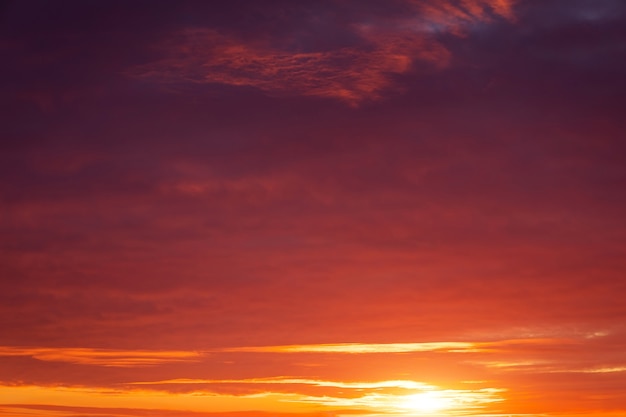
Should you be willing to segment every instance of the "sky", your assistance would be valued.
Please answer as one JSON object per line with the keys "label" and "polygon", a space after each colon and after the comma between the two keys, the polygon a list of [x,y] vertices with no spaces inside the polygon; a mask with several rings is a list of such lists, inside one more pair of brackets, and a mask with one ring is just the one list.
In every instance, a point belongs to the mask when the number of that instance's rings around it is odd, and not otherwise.
{"label": "sky", "polygon": [[8,0],[0,5],[0,417],[622,417],[626,415],[626,85],[626,3],[621,0],[88,0]]}

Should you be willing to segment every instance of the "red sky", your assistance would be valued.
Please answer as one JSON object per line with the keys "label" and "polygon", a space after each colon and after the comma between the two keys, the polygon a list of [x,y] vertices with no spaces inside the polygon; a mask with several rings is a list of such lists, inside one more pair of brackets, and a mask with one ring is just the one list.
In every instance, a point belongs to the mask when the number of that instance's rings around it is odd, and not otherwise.
{"label": "red sky", "polygon": [[626,3],[620,0],[384,0],[77,1],[11,0],[0,3],[0,118],[0,417],[335,417],[348,416],[617,417],[626,415],[626,193],[626,83]]}

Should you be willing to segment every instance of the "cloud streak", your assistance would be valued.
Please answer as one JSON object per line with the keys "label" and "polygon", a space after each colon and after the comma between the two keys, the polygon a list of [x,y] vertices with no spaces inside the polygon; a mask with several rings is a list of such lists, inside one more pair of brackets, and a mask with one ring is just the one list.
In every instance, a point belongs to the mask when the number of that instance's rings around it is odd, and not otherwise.
{"label": "cloud streak", "polygon": [[383,91],[393,85],[389,74],[400,74],[409,70],[414,60],[440,67],[446,66],[450,55],[441,45],[428,41],[421,36],[409,35],[404,38],[395,34],[379,38],[369,35],[368,45],[374,50],[367,52],[353,47],[329,52],[291,52],[250,45],[209,29],[184,30],[178,37],[179,41],[170,47],[166,54],[174,57],[136,68],[128,73],[137,78],[163,83],[225,84],[240,87],[253,87],[273,95],[298,95],[334,98],[355,105],[366,99],[377,99]]}
{"label": "cloud streak", "polygon": [[466,342],[429,342],[425,343],[397,343],[375,344],[350,343],[307,345],[268,346],[262,347],[239,347],[226,349],[223,351],[232,352],[284,353],[333,353],[356,354],[389,353],[402,353],[417,352],[440,351],[469,351],[473,350],[474,344]]}
{"label": "cloud streak", "polygon": [[201,355],[197,352],[175,351],[148,351],[134,350],[130,351],[116,350],[81,348],[32,348],[10,347],[5,346],[0,348],[0,357],[23,356],[28,356],[41,361],[64,362],[85,365],[91,365],[111,367],[130,367],[153,366],[166,363],[186,362],[199,360]]}
{"label": "cloud streak", "polygon": [[269,377],[267,378],[254,378],[235,380],[188,379],[175,379],[159,381],[141,382],[132,382],[131,385],[151,385],[188,384],[250,384],[271,385],[275,384],[286,385],[308,385],[320,387],[345,388],[358,390],[365,389],[400,388],[409,390],[422,389],[432,389],[436,387],[425,383],[408,380],[398,380],[371,382],[352,382],[330,381],[312,379],[288,377]]}
{"label": "cloud streak", "polygon": [[335,98],[355,106],[363,101],[380,98],[384,91],[394,87],[393,76],[415,70],[422,72],[431,69],[442,69],[449,65],[452,55],[434,35],[448,32],[460,35],[472,25],[490,23],[495,17],[513,19],[512,3],[506,0],[488,1],[466,0],[458,2],[448,0],[444,2],[407,2],[412,17],[375,18],[352,22],[350,35],[360,40],[354,45],[324,51],[289,49],[281,49],[256,41],[245,40],[210,29],[199,28],[183,30],[161,47],[166,58],[133,68],[127,75],[141,79],[163,83],[223,84],[241,87],[253,87],[270,94],[311,96]]}

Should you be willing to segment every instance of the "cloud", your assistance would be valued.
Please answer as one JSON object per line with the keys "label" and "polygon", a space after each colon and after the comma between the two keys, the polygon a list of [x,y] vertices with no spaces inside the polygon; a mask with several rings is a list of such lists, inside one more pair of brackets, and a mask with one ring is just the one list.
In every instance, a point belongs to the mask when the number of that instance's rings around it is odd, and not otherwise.
{"label": "cloud", "polygon": [[[453,389],[442,389],[434,385],[408,384],[409,381],[383,381],[376,383],[321,383],[324,387],[340,388],[331,392],[320,395],[302,393],[295,390],[287,392],[274,392],[270,390],[251,394],[238,395],[220,394],[205,390],[197,390],[186,393],[176,393],[144,389],[123,390],[102,388],[97,389],[31,386],[0,386],[0,395],[12,398],[15,408],[59,407],[69,404],[76,408],[97,407],[108,407],[117,409],[132,408],[138,411],[148,407],[157,409],[178,410],[188,410],[192,412],[229,412],[262,409],[269,412],[286,413],[303,410],[302,404],[313,405],[315,409],[338,413],[361,410],[383,413],[398,411],[405,408],[404,404],[421,395],[434,395],[446,399],[446,410],[475,410],[483,408],[491,403],[502,401],[501,393],[506,390],[493,388]],[[394,387],[404,389],[401,391],[393,390]],[[45,400],[45,405],[40,405],[40,401]],[[296,379],[292,384],[299,384]]]}
{"label": "cloud", "polygon": [[367,389],[398,388],[413,390],[416,389],[431,389],[436,387],[429,384],[408,380],[397,380],[370,382],[352,382],[330,381],[312,379],[288,377],[270,377],[266,378],[252,378],[235,380],[231,379],[223,380],[201,379],[194,379],[184,378],[158,381],[140,382],[133,382],[132,385],[158,385],[181,384],[248,384],[272,385],[274,384],[297,385],[308,385],[320,387],[345,388],[358,390]]}
{"label": "cloud", "polygon": [[363,101],[380,98],[384,91],[394,87],[393,75],[405,73],[416,69],[421,72],[448,66],[451,58],[450,52],[434,36],[440,33],[453,33],[460,35],[472,25],[490,23],[495,17],[513,19],[512,3],[506,0],[486,1],[466,1],[406,2],[410,12],[408,17],[398,16],[383,18],[372,16],[351,22],[345,28],[356,41],[348,45],[339,45],[333,49],[315,50],[280,48],[266,42],[242,39],[211,28],[182,29],[162,46],[164,59],[129,69],[128,74],[137,78],[162,83],[220,84],[242,87],[253,87],[274,95],[298,95],[335,98],[355,106]]}
{"label": "cloud", "polygon": [[474,344],[465,342],[434,342],[430,343],[397,343],[375,344],[350,343],[305,345],[273,346],[257,347],[242,347],[225,349],[226,352],[254,352],[277,353],[345,353],[349,354],[380,353],[402,353],[417,352],[440,351],[459,351],[472,350]]}
{"label": "cloud", "polygon": [[366,52],[358,48],[348,48],[327,52],[290,52],[245,43],[211,29],[184,30],[166,54],[175,56],[157,62],[135,68],[129,73],[134,77],[157,82],[189,82],[199,84],[223,84],[242,87],[253,87],[272,94],[300,95],[335,98],[354,105],[365,99],[377,98],[383,90],[391,86],[390,74],[398,74],[408,71],[415,59],[438,66],[446,66],[450,55],[441,45],[428,41],[417,35],[409,35],[404,39],[395,35],[388,35],[383,38],[370,36],[368,46],[373,50]]}
{"label": "cloud", "polygon": [[81,416],[86,417],[201,417],[270,417],[274,416],[283,417],[331,417],[335,414],[326,412],[292,413],[287,413],[255,411],[243,411],[221,412],[217,413],[211,412],[185,411],[179,410],[148,408],[120,408],[80,406],[71,406],[35,404],[8,404],[4,405],[0,405],[0,416],[15,417],[31,417],[39,415],[48,417],[52,416],[69,417]]}
{"label": "cloud", "polygon": [[[559,338],[527,338],[472,342],[467,350],[456,350],[463,345],[456,343],[438,343],[360,344],[354,351],[364,350],[376,355],[376,360],[365,354],[346,354],[345,344],[323,345],[302,345],[304,349],[294,352],[273,348],[268,351],[256,349],[214,349],[203,352],[195,362],[171,362],[170,366],[143,368],[140,373],[127,367],[99,370],[98,375],[80,375],[80,368],[72,367],[72,372],[58,371],[66,365],[50,368],[42,373],[56,372],[51,379],[43,380],[32,372],[24,374],[18,363],[6,372],[11,377],[0,388],[0,395],[15,399],[16,403],[34,403],[44,397],[48,405],[63,405],[142,408],[148,407],[201,411],[259,409],[287,412],[300,409],[305,404],[338,412],[348,409],[395,413],[418,400],[420,394],[434,393],[444,399],[449,411],[478,412],[487,409],[494,411],[504,399],[513,414],[518,401],[525,401],[526,395],[544,396],[540,391],[566,397],[582,387],[593,393],[620,391],[624,372],[622,334],[586,331]],[[297,365],[303,358],[323,365],[313,368]],[[556,407],[561,399],[541,399],[548,406]],[[26,349],[5,349],[5,354],[29,353]],[[601,378],[602,387],[588,388],[595,378]],[[156,352],[139,350],[137,356],[152,356]],[[529,384],[540,388],[525,392]],[[177,351],[168,356],[187,356]],[[393,375],[403,379],[383,379]],[[603,336],[585,337],[596,332]],[[589,400],[577,399],[577,405]],[[78,373],[79,379],[73,379],[73,373]],[[330,345],[330,351],[322,350]]]}
{"label": "cloud", "polygon": [[292,394],[268,393],[245,395],[221,395],[208,392],[176,393],[150,390],[126,390],[106,388],[92,388],[24,385],[18,386],[6,386],[0,385],[0,398],[10,398],[13,404],[36,406],[43,403],[47,406],[66,406],[70,404],[74,407],[123,408],[141,409],[182,410],[193,412],[230,412],[252,410],[262,410],[270,412],[286,413],[299,411],[298,407],[283,400],[294,398]]}
{"label": "cloud", "polygon": [[430,26],[435,32],[450,32],[461,35],[468,30],[477,25],[491,23],[497,18],[505,19],[511,21],[515,20],[514,6],[517,0],[482,0],[434,1],[412,0],[411,2],[419,13],[420,19],[426,28]]}
{"label": "cloud", "polygon": [[326,396],[322,397],[316,396],[303,396],[293,399],[294,402],[307,403],[332,407],[339,407],[351,409],[359,409],[370,410],[374,412],[391,413],[414,412],[423,407],[422,412],[431,404],[420,404],[420,399],[431,397],[437,398],[442,407],[440,411],[448,413],[465,413],[482,409],[487,405],[504,401],[500,394],[505,390],[485,388],[487,389],[461,390],[450,389],[446,390],[425,390],[416,394],[387,394],[375,392],[361,395],[354,398]]}
{"label": "cloud", "polygon": [[197,361],[201,356],[198,352],[175,351],[147,351],[137,350],[129,351],[82,348],[28,348],[0,346],[0,357],[5,356],[28,356],[42,361],[65,362],[83,365],[92,365],[112,367],[133,367],[152,366],[167,363]]}

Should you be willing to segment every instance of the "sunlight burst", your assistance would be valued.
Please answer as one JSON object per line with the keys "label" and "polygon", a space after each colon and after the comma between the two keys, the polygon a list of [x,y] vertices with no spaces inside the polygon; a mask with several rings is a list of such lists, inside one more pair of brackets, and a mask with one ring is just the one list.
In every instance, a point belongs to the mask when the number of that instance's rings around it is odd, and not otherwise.
{"label": "sunlight burst", "polygon": [[443,396],[440,392],[432,391],[427,391],[420,393],[406,396],[401,405],[402,408],[422,413],[429,413],[441,411],[451,407],[453,405],[451,399]]}

